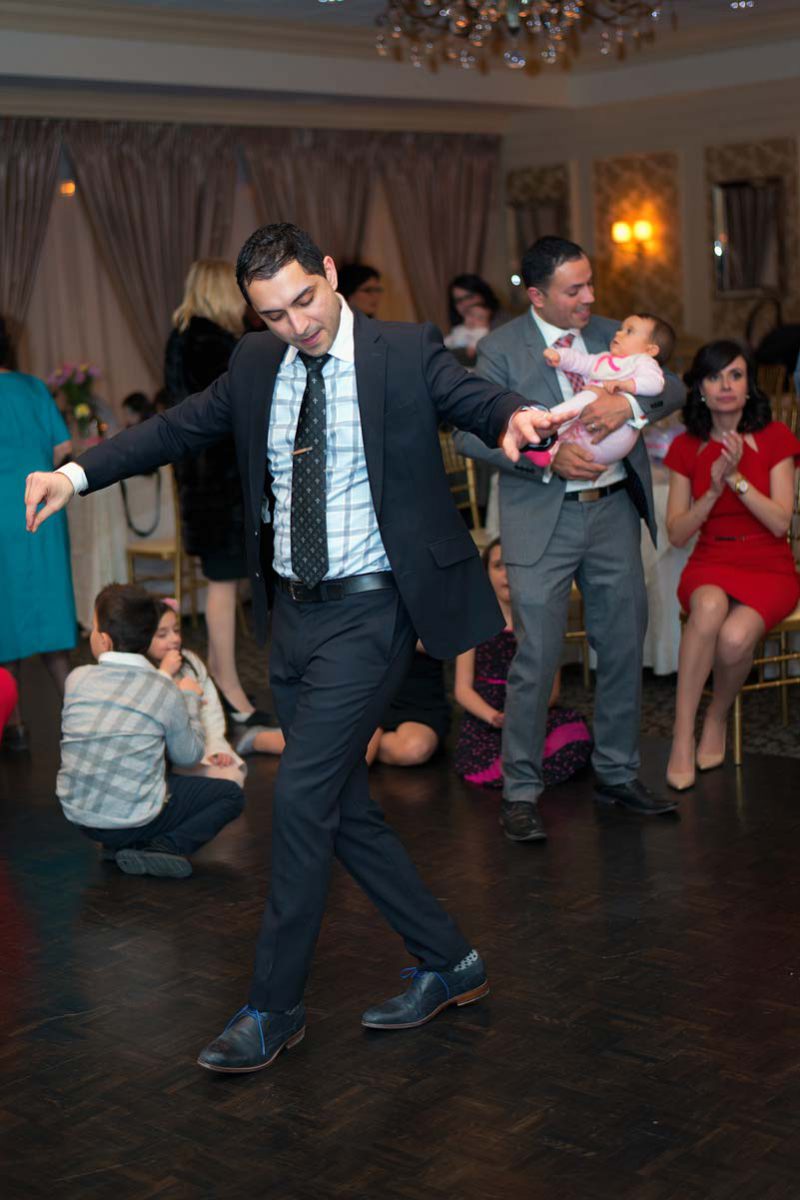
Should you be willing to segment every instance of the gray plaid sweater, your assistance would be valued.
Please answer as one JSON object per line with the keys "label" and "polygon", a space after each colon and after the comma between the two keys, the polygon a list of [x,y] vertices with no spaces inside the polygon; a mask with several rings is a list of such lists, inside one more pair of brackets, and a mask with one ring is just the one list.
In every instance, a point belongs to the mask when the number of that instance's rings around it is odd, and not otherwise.
{"label": "gray plaid sweater", "polygon": [[113,652],[102,654],[97,665],[78,667],[67,678],[62,716],[61,768],[57,780],[57,793],[67,820],[80,825],[104,828],[138,827],[155,818],[167,800],[164,751],[176,766],[189,766],[199,761],[204,753],[204,732],[200,714],[201,697],[181,690],[163,673],[157,671],[143,655]]}

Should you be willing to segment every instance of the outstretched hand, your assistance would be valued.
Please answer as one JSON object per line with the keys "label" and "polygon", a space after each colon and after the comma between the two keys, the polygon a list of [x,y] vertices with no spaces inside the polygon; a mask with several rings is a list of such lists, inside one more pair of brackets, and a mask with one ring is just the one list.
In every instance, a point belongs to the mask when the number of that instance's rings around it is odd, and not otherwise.
{"label": "outstretched hand", "polygon": [[518,409],[511,417],[500,441],[500,447],[512,463],[516,463],[520,457],[521,450],[530,445],[535,445],[555,431],[561,424],[569,418],[568,414],[559,414],[539,409]]}
{"label": "outstretched hand", "polygon": [[29,532],[35,533],[44,521],[54,513],[64,508],[74,495],[74,487],[68,476],[62,472],[33,472],[27,476],[25,494],[26,516],[26,527]]}

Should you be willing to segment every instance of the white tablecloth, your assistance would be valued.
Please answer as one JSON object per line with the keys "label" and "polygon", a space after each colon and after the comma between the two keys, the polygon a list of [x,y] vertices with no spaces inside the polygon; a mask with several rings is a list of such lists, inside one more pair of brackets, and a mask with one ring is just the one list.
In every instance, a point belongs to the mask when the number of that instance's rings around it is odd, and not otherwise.
{"label": "white tablecloth", "polygon": [[[653,467],[653,488],[659,547],[654,547],[648,530],[642,525],[641,549],[649,607],[649,624],[644,646],[644,665],[653,669],[656,674],[669,674],[677,671],[681,628],[677,589],[679,578],[690,552],[690,545],[679,550],[670,545],[665,526],[669,470],[657,465]],[[499,536],[498,477],[496,472],[491,479],[487,509],[486,528],[491,537]],[[577,656],[577,648],[573,645],[566,648],[568,660]]]}
{"label": "white tablecloth", "polygon": [[[126,544],[139,536],[127,527],[120,484],[89,495],[76,497],[67,508],[70,537],[73,580],[78,620],[88,630],[92,624],[94,599],[103,586],[110,582],[127,582]],[[156,514],[158,497],[157,474],[149,476],[136,476],[126,482],[128,505],[132,523],[140,530],[149,529]],[[171,537],[175,532],[170,468],[160,468],[160,503],[158,507],[158,522],[150,537]],[[164,564],[165,574],[169,575],[169,564]]]}

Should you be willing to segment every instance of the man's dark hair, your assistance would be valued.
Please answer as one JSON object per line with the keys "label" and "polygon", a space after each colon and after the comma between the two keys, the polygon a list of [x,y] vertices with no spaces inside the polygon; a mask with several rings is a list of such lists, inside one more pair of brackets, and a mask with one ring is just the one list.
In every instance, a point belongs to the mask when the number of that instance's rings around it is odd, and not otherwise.
{"label": "man's dark hair", "polygon": [[666,364],[674,351],[676,340],[676,336],[673,328],[669,323],[651,313],[645,312],[640,312],[635,314],[638,318],[651,322],[653,327],[652,334],[652,342],[658,346],[659,352],[655,360],[662,366]]}
{"label": "man's dark hair", "polygon": [[95,604],[97,629],[110,637],[115,651],[145,654],[158,627],[161,613],[159,598],[137,585],[112,583],[103,588],[96,597]]}
{"label": "man's dark hair", "polygon": [[338,268],[338,290],[346,300],[370,279],[380,279],[380,274],[374,267],[361,263],[347,263]]}
{"label": "man's dark hair", "polygon": [[236,267],[236,277],[239,288],[249,304],[248,286],[254,280],[271,278],[289,263],[296,260],[307,274],[324,276],[324,256],[307,232],[290,223],[274,223],[259,228],[247,240],[239,252]]}
{"label": "man's dark hair", "polygon": [[712,419],[706,403],[702,400],[701,385],[704,380],[718,374],[740,356],[745,360],[747,370],[748,396],[738,424],[738,432],[742,434],[756,432],[766,427],[773,420],[769,399],[758,386],[754,359],[748,348],[734,340],[724,339],[707,343],[698,350],[690,368],[684,376],[684,381],[689,389],[682,416],[688,432],[704,442],[709,439],[712,426]]}
{"label": "man's dark hair", "polygon": [[577,243],[555,236],[546,236],[539,239],[530,246],[522,258],[521,272],[526,288],[534,287],[544,290],[558,268],[565,262],[587,257],[585,252]]}

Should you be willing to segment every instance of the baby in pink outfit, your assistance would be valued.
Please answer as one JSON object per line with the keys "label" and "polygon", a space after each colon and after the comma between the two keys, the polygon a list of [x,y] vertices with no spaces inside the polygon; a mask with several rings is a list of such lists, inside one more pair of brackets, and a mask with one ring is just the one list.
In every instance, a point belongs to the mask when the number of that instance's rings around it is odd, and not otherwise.
{"label": "baby in pink outfit", "polygon": [[625,424],[595,444],[579,417],[582,410],[604,392],[651,396],[660,394],[664,386],[663,366],[672,352],[675,336],[671,327],[659,318],[645,313],[627,317],[614,336],[607,352],[591,355],[572,348],[547,348],[543,355],[548,364],[582,380],[585,386],[572,397],[551,409],[553,414],[565,414],[572,418],[559,428],[557,440],[549,449],[527,451],[525,456],[539,467],[549,467],[562,442],[574,442],[590,452],[596,462],[605,465],[622,460],[630,453],[639,435],[639,431]]}

